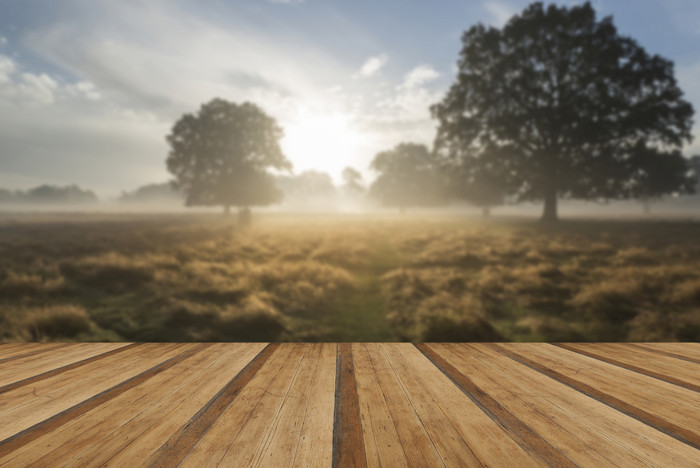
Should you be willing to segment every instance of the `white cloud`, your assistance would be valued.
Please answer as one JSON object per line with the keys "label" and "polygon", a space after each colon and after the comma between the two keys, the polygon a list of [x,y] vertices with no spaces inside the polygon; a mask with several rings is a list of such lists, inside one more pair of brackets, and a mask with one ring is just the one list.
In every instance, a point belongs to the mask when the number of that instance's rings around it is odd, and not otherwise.
{"label": "white cloud", "polygon": [[370,57],[365,61],[359,70],[354,76],[356,77],[367,78],[372,76],[376,74],[379,70],[385,66],[389,59],[386,54],[382,54],[376,56]]}
{"label": "white cloud", "polygon": [[61,84],[53,77],[45,73],[35,74],[24,71],[18,63],[10,57],[0,54],[0,104],[11,105],[51,105],[58,100],[75,99],[85,99],[93,101],[101,99],[101,95],[93,83],[83,81],[72,84]]}
{"label": "white cloud", "polygon": [[65,90],[67,94],[73,97],[81,97],[87,99],[91,101],[98,101],[102,99],[102,95],[99,91],[94,84],[88,81],[81,81],[71,85],[65,86]]}
{"label": "white cloud", "polygon": [[31,104],[49,104],[54,102],[56,93],[59,87],[57,82],[53,78],[46,74],[35,74],[23,72],[12,58],[0,54],[0,102],[20,104],[20,103]]}
{"label": "white cloud", "polygon": [[484,3],[484,7],[491,16],[492,21],[496,26],[501,27],[507,23],[509,19],[517,13],[517,9],[506,3],[498,1],[490,0]]}
{"label": "white cloud", "polygon": [[400,87],[405,88],[413,88],[421,86],[439,77],[441,74],[429,65],[421,65],[416,67],[406,74]]}
{"label": "white cloud", "polygon": [[15,72],[16,66],[15,62],[9,57],[0,54],[0,90],[3,84],[9,83],[11,79],[11,75]]}
{"label": "white cloud", "polygon": [[103,96],[128,107],[148,109],[157,113],[167,122],[217,96],[236,101],[251,100],[251,94],[271,96],[267,101],[258,103],[278,119],[284,119],[285,102],[280,105],[279,96],[295,96],[298,101],[318,101],[322,97],[319,89],[348,76],[350,70],[335,58],[322,53],[315,48],[282,41],[265,31],[253,30],[244,22],[233,27],[225,27],[192,15],[171,2],[155,1],[137,7],[133,2],[97,2],[100,21],[86,24],[79,28],[65,26],[61,21],[47,28],[33,31],[26,36],[26,43],[42,58],[84,80],[95,84]]}

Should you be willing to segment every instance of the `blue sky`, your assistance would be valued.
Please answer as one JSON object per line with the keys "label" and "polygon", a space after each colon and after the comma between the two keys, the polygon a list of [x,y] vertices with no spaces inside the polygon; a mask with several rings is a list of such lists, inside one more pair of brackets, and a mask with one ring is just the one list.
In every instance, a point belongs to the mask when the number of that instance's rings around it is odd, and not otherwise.
{"label": "blue sky", "polygon": [[[205,1],[179,0],[0,0],[0,187],[25,188],[42,183],[77,183],[108,197],[147,183],[168,180],[164,162],[168,149],[164,138],[177,117],[216,96],[238,102],[248,100],[258,103],[282,125],[287,135],[282,143],[297,172],[312,168],[323,169],[337,179],[343,167],[352,165],[372,177],[366,168],[375,153],[403,141],[432,142],[435,123],[429,118],[428,105],[438,101],[453,80],[461,33],[477,22],[500,26],[529,1],[371,0],[213,0]],[[700,3],[696,0],[599,0],[593,2],[600,15],[612,15],[620,32],[638,40],[649,52],[660,54],[676,62],[676,75],[687,98],[700,111]],[[685,149],[687,155],[700,153],[699,138]]]}

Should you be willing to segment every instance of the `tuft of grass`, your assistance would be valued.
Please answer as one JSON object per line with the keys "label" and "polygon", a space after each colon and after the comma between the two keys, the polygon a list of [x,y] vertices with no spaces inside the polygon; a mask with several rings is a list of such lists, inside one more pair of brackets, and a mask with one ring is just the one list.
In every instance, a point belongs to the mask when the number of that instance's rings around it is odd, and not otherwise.
{"label": "tuft of grass", "polygon": [[29,341],[72,340],[81,338],[96,327],[84,309],[77,306],[63,305],[37,308],[21,308],[3,313],[2,326],[3,334],[14,340]]}
{"label": "tuft of grass", "polygon": [[39,274],[23,273],[17,273],[13,271],[8,271],[5,277],[0,282],[0,295],[9,298],[19,299],[59,294],[67,289],[65,279],[61,276],[43,276]]}
{"label": "tuft of grass", "polygon": [[60,271],[64,277],[79,285],[108,290],[121,289],[139,287],[154,279],[154,265],[146,259],[130,257],[114,252],[110,252],[102,255],[63,262],[59,267]]}

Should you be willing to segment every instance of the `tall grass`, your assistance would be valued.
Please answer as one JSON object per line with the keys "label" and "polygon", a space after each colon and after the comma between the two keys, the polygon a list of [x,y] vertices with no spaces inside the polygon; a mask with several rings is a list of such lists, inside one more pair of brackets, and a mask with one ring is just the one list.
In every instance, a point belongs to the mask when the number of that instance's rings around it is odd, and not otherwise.
{"label": "tall grass", "polygon": [[263,220],[250,230],[240,231],[229,220],[211,216],[155,216],[149,219],[135,217],[46,220],[40,218],[5,221],[0,230],[0,340],[26,340],[283,340],[384,339],[441,341],[550,340],[700,340],[700,222],[565,222],[553,229],[526,222],[484,223],[466,220],[401,218],[381,219],[335,218],[333,223],[315,219]]}

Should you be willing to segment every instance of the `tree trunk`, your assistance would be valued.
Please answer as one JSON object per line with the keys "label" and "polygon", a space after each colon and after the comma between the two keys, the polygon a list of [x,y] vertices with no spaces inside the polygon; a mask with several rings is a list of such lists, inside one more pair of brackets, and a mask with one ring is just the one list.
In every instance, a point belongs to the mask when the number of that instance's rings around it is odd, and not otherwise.
{"label": "tree trunk", "polygon": [[482,209],[482,217],[487,218],[489,218],[491,214],[490,206],[483,206]]}
{"label": "tree trunk", "polygon": [[251,226],[252,217],[250,208],[244,207],[239,209],[238,218],[238,222],[239,226],[243,228]]}
{"label": "tree trunk", "polygon": [[651,204],[649,200],[647,199],[642,200],[643,212],[645,215],[649,215],[651,212]]}
{"label": "tree trunk", "polygon": [[556,190],[550,187],[546,187],[544,194],[544,207],[542,216],[540,221],[547,222],[554,222],[558,220],[557,205],[557,194]]}
{"label": "tree trunk", "polygon": [[230,213],[230,205],[224,205],[224,213],[225,215],[229,215]]}

